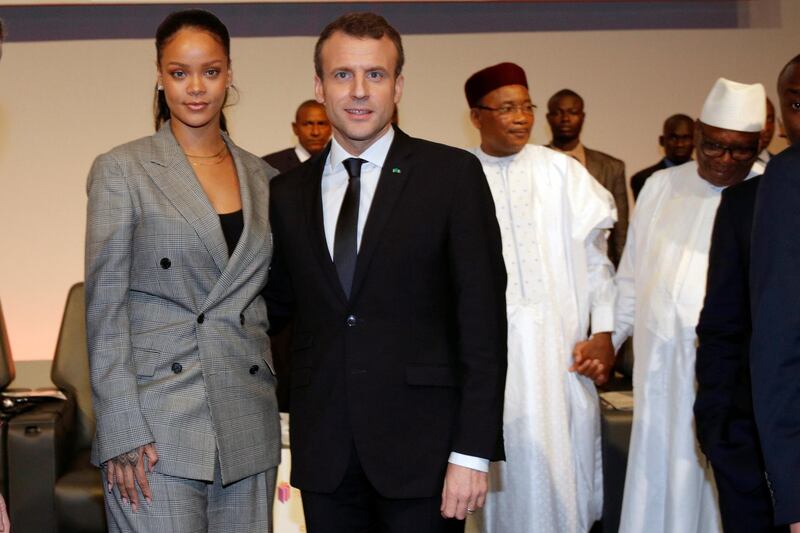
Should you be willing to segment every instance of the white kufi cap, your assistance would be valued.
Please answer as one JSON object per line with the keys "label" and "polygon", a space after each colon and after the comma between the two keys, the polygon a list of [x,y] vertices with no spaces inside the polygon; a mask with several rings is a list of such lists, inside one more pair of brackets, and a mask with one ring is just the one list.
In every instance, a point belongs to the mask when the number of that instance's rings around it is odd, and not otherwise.
{"label": "white kufi cap", "polygon": [[706,98],[699,121],[708,125],[723,129],[744,132],[759,132],[764,128],[766,117],[766,97],[765,90],[762,84],[758,83],[750,85],[740,83],[719,77]]}

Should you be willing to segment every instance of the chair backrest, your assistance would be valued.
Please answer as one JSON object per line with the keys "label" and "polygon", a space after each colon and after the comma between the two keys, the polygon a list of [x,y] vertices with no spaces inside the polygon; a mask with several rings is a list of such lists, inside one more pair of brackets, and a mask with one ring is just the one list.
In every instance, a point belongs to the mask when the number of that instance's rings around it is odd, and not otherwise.
{"label": "chair backrest", "polygon": [[61,325],[51,372],[51,379],[56,386],[75,398],[77,409],[76,445],[81,448],[90,446],[95,430],[95,421],[92,402],[92,394],[90,382],[85,315],[85,302],[84,283],[74,284],[69,290]]}
{"label": "chair backrest", "polygon": [[1,303],[0,306],[0,390],[4,389],[15,379],[15,368],[9,343]]}

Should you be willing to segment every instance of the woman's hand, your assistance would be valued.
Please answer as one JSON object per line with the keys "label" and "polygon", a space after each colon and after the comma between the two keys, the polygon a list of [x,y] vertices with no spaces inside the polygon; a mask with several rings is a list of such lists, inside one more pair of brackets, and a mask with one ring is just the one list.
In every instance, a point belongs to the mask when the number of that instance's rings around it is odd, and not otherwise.
{"label": "woman's hand", "polygon": [[112,492],[115,483],[124,502],[130,501],[133,511],[136,512],[139,504],[139,497],[135,484],[139,486],[143,495],[149,504],[152,500],[152,493],[146,476],[144,462],[147,457],[147,471],[150,472],[159,459],[154,443],[149,443],[111,459],[106,462],[107,486],[108,491]]}
{"label": "woman's hand", "polygon": [[0,533],[10,533],[10,522],[7,509],[6,503],[1,493],[0,496]]}

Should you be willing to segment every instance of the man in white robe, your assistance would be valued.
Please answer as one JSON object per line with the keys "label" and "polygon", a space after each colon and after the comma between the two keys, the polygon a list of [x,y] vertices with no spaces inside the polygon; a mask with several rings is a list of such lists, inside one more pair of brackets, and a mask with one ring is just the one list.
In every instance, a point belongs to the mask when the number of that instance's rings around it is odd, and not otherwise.
{"label": "man in white robe", "polygon": [[618,298],[616,307],[614,344],[619,347],[628,336],[634,333],[634,418],[629,452],[620,533],[713,533],[721,529],[712,473],[696,441],[694,423],[696,328],[705,293],[711,233],[722,190],[754,175],[750,170],[759,153],[759,136],[766,117],[764,88],[760,84],[745,85],[720,78],[709,93],[695,128],[696,160],[657,172],[648,180],[639,197],[617,276]]}
{"label": "man in white robe", "polygon": [[[606,238],[616,219],[613,197],[574,159],[545,147],[527,144],[533,122],[533,111],[524,71],[515,64],[503,63],[477,72],[465,85],[473,123],[481,132],[481,146],[474,151],[481,161],[496,205],[507,271],[508,359],[504,414],[505,463],[491,464],[489,491],[484,509],[473,516],[470,526],[486,532],[576,533],[588,531],[602,511],[602,473],[598,398],[592,378],[604,379],[613,359],[611,340],[615,291],[612,266],[606,255]],[[576,344],[586,339],[590,324],[595,336],[581,347],[605,354],[605,362],[588,357],[579,365],[572,357]]]}

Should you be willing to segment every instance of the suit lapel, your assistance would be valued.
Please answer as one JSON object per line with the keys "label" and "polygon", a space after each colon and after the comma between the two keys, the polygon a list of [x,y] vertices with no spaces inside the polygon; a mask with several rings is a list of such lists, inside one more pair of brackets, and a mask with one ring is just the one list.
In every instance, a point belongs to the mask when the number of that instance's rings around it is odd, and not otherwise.
{"label": "suit lapel", "polygon": [[584,147],[585,156],[586,160],[586,168],[589,173],[598,181],[600,181],[602,174],[599,162],[595,156],[593,151]]}
{"label": "suit lapel", "polygon": [[301,163],[296,153],[294,148],[292,148],[287,157],[287,161],[288,165],[287,168],[294,168],[300,165]]}
{"label": "suit lapel", "polygon": [[324,227],[321,192],[321,180],[330,149],[330,142],[325,150],[310,160],[306,171],[301,189],[301,199],[313,255],[315,255],[326,278],[329,286],[333,287],[335,292],[342,301],[348,301],[342,288],[333,262],[328,249]]}
{"label": "suit lapel", "polygon": [[[248,166],[242,158],[240,149],[235,145],[227,135],[223,133],[223,137],[232,155],[238,178],[243,215],[244,225],[241,236],[216,285],[207,298],[207,306],[223,295],[233,281],[237,279],[246,266],[251,263],[258,254],[268,231],[267,220],[265,216],[268,202],[268,179],[266,175],[261,169]],[[259,213],[258,206],[262,206],[263,211]]]}
{"label": "suit lapel", "polygon": [[170,129],[169,123],[165,123],[153,137],[153,151],[150,160],[143,163],[152,179],[165,196],[194,229],[213,259],[221,274],[228,264],[227,246],[221,228],[218,216],[209,201]]}
{"label": "suit lapel", "polygon": [[393,208],[405,186],[413,169],[410,163],[410,138],[399,129],[395,127],[395,137],[383,165],[377,188],[366,221],[358,254],[351,295],[351,300],[355,300],[368,271],[371,260],[381,239],[381,235],[387,223],[391,217]]}

